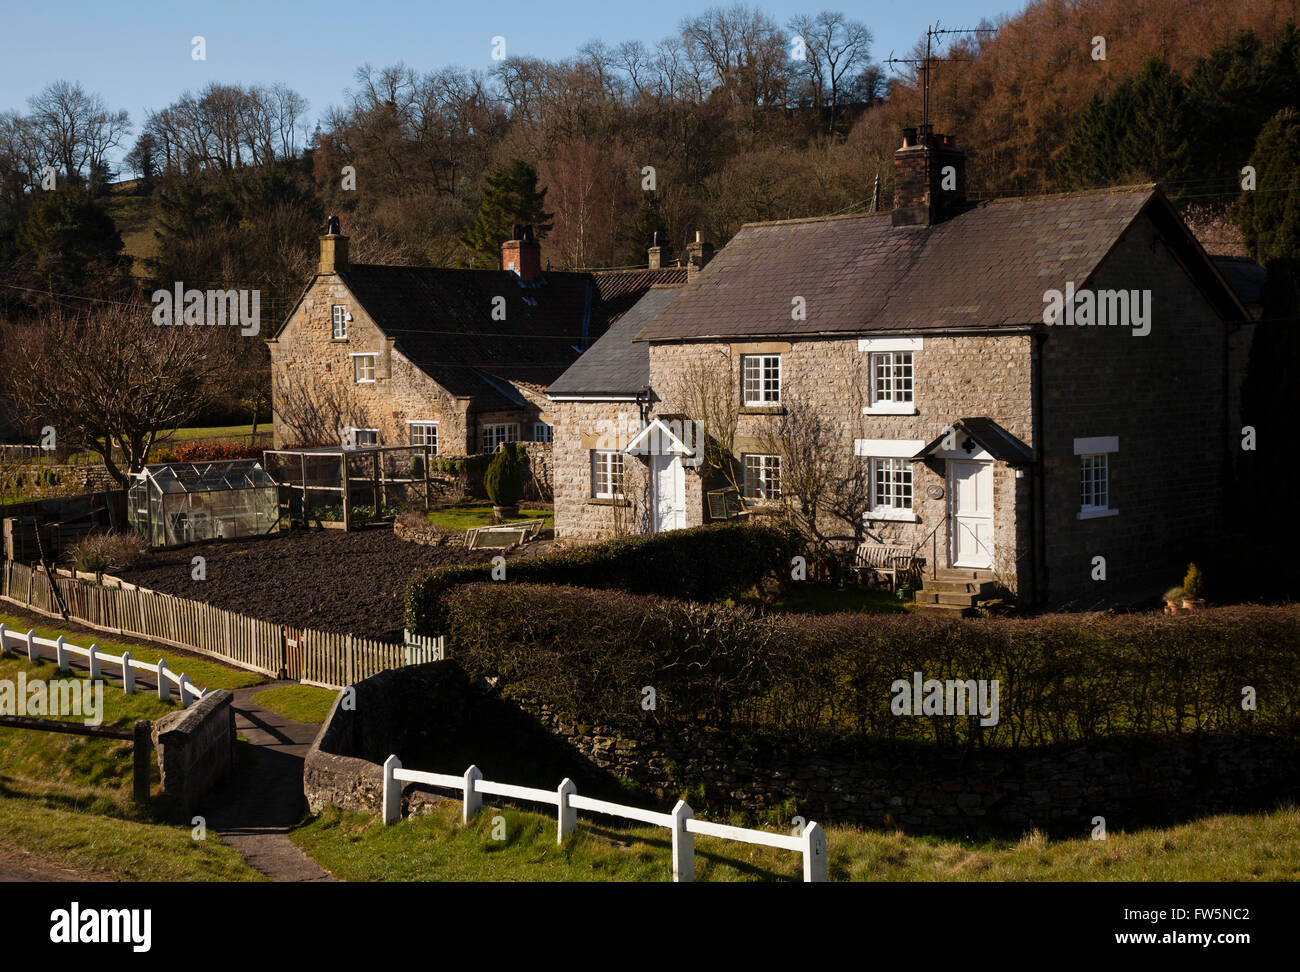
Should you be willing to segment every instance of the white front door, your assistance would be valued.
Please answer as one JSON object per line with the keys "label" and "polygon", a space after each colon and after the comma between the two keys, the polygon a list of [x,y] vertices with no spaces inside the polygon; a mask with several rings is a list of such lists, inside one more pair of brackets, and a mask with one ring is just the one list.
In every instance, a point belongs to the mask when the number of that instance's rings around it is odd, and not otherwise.
{"label": "white front door", "polygon": [[952,528],[951,533],[951,562],[953,567],[976,568],[991,568],[993,564],[993,463],[985,461],[949,460],[947,464]]}
{"label": "white front door", "polygon": [[684,469],[680,455],[653,455],[651,459],[652,465],[653,499],[653,531],[660,532],[685,527],[685,492]]}

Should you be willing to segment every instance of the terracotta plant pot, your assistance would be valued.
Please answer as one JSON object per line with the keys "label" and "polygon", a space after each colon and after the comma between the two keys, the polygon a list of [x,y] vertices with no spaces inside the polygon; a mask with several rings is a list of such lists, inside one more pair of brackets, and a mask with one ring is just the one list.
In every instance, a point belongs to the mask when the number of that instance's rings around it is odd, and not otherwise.
{"label": "terracotta plant pot", "polygon": [[507,519],[517,517],[519,508],[517,505],[505,506],[499,506],[493,505],[494,517],[497,523],[504,523]]}
{"label": "terracotta plant pot", "polygon": [[1195,611],[1204,609],[1206,605],[1206,601],[1202,598],[1192,599],[1185,598],[1182,602],[1183,609],[1189,611]]}
{"label": "terracotta plant pot", "polygon": [[1166,601],[1165,606],[1164,613],[1171,615],[1179,613],[1181,612],[1181,605],[1174,601]]}

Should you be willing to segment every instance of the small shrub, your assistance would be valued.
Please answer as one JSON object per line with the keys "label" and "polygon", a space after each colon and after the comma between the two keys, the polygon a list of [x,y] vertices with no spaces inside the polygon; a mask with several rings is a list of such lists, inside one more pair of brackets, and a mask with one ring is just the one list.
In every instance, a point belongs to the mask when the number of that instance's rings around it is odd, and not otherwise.
{"label": "small shrub", "polygon": [[261,459],[263,450],[260,446],[213,440],[203,440],[180,444],[173,449],[174,461],[191,462],[220,461],[242,459]]}
{"label": "small shrub", "polygon": [[488,496],[496,506],[516,506],[522,497],[524,485],[524,469],[518,456],[515,443],[508,442],[503,445],[483,475],[483,483]]}
{"label": "small shrub", "polygon": [[1176,586],[1166,591],[1162,598],[1167,602],[1180,602],[1187,596],[1183,587]]}
{"label": "small shrub", "polygon": [[134,533],[105,533],[88,535],[71,550],[71,558],[76,570],[95,573],[129,568],[148,552],[148,547],[144,539]]}
{"label": "small shrub", "polygon": [[1203,578],[1200,570],[1195,563],[1190,563],[1184,578],[1183,589],[1187,599],[1195,600],[1203,597]]}

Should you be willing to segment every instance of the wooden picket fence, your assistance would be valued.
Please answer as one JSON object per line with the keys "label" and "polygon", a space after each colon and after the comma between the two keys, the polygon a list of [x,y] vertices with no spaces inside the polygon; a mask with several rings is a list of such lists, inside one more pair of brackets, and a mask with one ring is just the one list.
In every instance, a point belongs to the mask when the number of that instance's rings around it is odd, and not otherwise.
{"label": "wooden picket fence", "polygon": [[[68,576],[55,578],[69,616],[91,627],[119,635],[145,638],[216,657],[229,663],[273,677],[285,677],[328,688],[338,689],[387,669],[407,664],[406,646],[343,634],[288,628],[221,609],[208,604],[132,586],[109,587]],[[40,569],[5,560],[0,576],[0,598],[49,617],[62,617],[49,577]],[[302,651],[287,652],[287,643],[292,638]],[[439,658],[444,643],[438,639]]]}

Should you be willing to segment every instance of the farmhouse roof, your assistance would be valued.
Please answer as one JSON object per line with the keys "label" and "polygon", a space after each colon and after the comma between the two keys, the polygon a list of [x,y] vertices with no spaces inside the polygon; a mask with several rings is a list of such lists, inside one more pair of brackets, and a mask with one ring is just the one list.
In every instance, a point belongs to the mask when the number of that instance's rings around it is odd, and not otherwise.
{"label": "farmhouse roof", "polygon": [[[1044,292],[1072,282],[1081,288],[1139,215],[1149,214],[1168,244],[1226,319],[1242,319],[1244,311],[1212,262],[1158,189],[1142,186],[988,201],[930,226],[894,226],[889,213],[746,224],[695,279],[636,336],[643,341],[993,328],[1042,323]],[[803,320],[795,316],[801,297]]]}
{"label": "farmhouse roof", "polygon": [[664,271],[581,272],[547,271],[526,280],[509,271],[350,264],[338,271],[344,283],[381,331],[394,340],[395,348],[453,395],[473,397],[480,408],[518,407],[523,400],[509,382],[545,387],[577,359],[581,348],[598,339]]}
{"label": "farmhouse roof", "polygon": [[649,344],[632,340],[638,332],[678,294],[677,288],[660,287],[646,292],[606,333],[557,379],[547,388],[548,393],[553,399],[576,396],[595,398],[604,395],[620,398],[640,393],[650,384]]}

